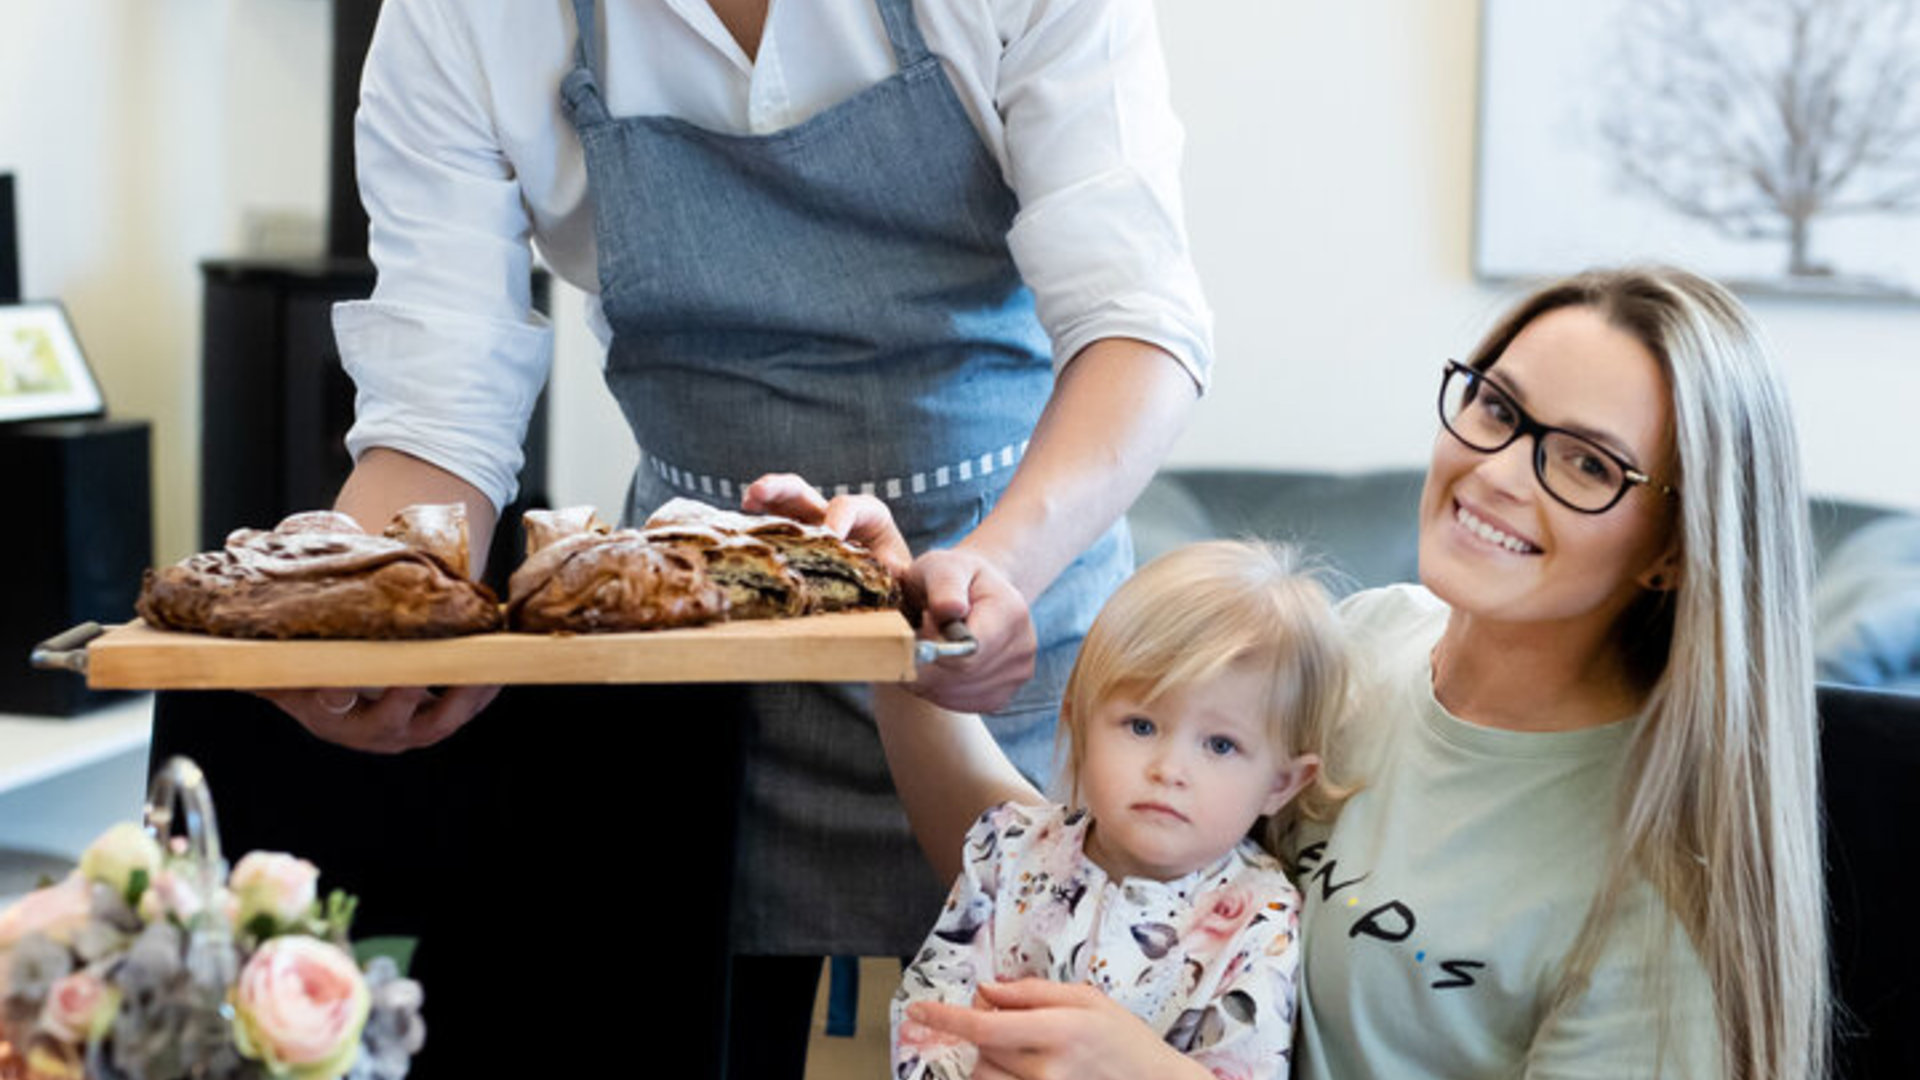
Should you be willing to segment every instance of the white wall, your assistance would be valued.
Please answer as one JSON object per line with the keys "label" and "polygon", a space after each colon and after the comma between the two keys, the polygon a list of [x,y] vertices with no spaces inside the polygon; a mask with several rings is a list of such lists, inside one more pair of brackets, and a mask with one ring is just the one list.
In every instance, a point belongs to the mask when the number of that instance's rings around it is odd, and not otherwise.
{"label": "white wall", "polygon": [[[1357,468],[1421,463],[1430,439],[1432,387],[1440,360],[1467,348],[1506,297],[1469,276],[1478,3],[1473,0],[1389,0],[1360,4],[1163,0],[1159,6],[1177,104],[1189,127],[1188,198],[1195,249],[1218,317],[1218,385],[1174,455],[1179,463]],[[25,284],[30,293],[66,299],[116,413],[155,421],[158,556],[172,559],[192,549],[196,528],[199,259],[238,252],[249,211],[285,209],[317,216],[324,199],[328,5],[307,0],[70,0],[0,5],[0,168],[20,172]],[[1920,404],[1920,307],[1755,300],[1754,307],[1781,347],[1799,407],[1810,482],[1816,490],[1920,507],[1909,422]],[[577,297],[560,289],[554,490],[560,497],[615,508],[629,457],[604,453],[619,441],[617,414],[597,389]]]}
{"label": "white wall", "polygon": [[170,560],[193,550],[197,536],[200,259],[238,253],[248,213],[279,208],[317,217],[324,202],[330,5],[299,0],[64,0],[0,4],[0,170],[17,173],[23,292],[65,301],[114,415],[152,420],[157,555]]}

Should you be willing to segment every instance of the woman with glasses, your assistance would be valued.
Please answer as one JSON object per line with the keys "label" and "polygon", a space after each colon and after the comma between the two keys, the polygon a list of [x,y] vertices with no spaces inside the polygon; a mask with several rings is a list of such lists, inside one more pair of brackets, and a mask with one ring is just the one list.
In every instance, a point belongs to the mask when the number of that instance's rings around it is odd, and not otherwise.
{"label": "woman with glasses", "polygon": [[1807,597],[1809,545],[1794,432],[1783,389],[1748,314],[1719,286],[1677,270],[1592,272],[1536,292],[1499,323],[1467,362],[1446,365],[1436,441],[1420,508],[1422,585],[1361,594],[1344,610],[1357,647],[1376,666],[1351,715],[1342,760],[1361,789],[1340,815],[1301,840],[1307,989],[1298,1062],[1302,1076],[1643,1075],[1798,1079],[1819,1074],[1825,1059],[1827,984]]}
{"label": "woman with glasses", "polygon": [[[1304,828],[1294,852],[1305,905],[1302,1009],[1295,1077],[1710,1077],[1799,1080],[1825,1070],[1828,997],[1807,596],[1809,542],[1794,433],[1782,386],[1748,315],[1721,287],[1678,270],[1592,272],[1548,287],[1520,303],[1465,362],[1446,365],[1440,421],[1419,515],[1422,584],[1360,593],[1342,608],[1364,670],[1329,766],[1358,788],[1333,820]],[[1040,1076],[1049,1064],[1099,1062],[1109,1076],[1140,1028],[1079,989],[1022,986],[993,996],[1001,1011],[949,1010],[938,1023],[1016,1076]]]}

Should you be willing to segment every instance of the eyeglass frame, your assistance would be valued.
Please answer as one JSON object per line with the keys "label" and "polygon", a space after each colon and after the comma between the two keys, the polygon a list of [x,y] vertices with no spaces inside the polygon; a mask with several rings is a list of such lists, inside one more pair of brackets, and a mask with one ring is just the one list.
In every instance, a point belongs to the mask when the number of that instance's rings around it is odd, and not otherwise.
{"label": "eyeglass frame", "polygon": [[[1523,437],[1532,436],[1534,441],[1533,471],[1542,491],[1573,512],[1594,515],[1605,513],[1619,503],[1634,486],[1645,486],[1665,496],[1678,496],[1678,489],[1636,468],[1621,455],[1578,432],[1537,421],[1516,399],[1512,392],[1492,382],[1486,371],[1450,358],[1443,367],[1443,378],[1437,402],[1437,410],[1444,430],[1469,449],[1486,454],[1498,453]],[[1620,467],[1622,474],[1621,484],[1611,499],[1598,508],[1583,508],[1554,491],[1547,480],[1544,438],[1552,434],[1563,435],[1591,447]],[[1505,440],[1493,447],[1484,447],[1469,440],[1455,428],[1447,414],[1447,388],[1456,373],[1475,385],[1484,382],[1500,394],[1516,414],[1517,422]]]}

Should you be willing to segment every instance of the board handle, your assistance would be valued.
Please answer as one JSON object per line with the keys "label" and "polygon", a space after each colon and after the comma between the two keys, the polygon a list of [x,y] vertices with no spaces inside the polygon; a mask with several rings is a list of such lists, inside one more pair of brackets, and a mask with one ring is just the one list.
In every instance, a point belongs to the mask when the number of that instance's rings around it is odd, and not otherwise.
{"label": "board handle", "polygon": [[88,621],[75,626],[36,645],[31,651],[30,662],[34,668],[44,670],[62,670],[84,675],[88,673],[88,643],[104,634],[106,629],[96,622]]}
{"label": "board handle", "polygon": [[978,651],[978,642],[963,621],[955,620],[942,625],[940,631],[943,641],[915,640],[915,658],[918,665],[930,664],[944,658],[966,657]]}

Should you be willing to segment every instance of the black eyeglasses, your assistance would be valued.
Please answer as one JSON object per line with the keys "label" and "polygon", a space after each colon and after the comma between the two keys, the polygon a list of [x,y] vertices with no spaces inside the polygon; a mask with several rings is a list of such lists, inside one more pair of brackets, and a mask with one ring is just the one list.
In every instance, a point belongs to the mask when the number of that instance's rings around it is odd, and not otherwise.
{"label": "black eyeglasses", "polygon": [[1674,489],[1653,479],[1614,452],[1579,434],[1536,421],[1508,394],[1482,372],[1451,359],[1446,364],[1439,401],[1440,418],[1446,430],[1467,447],[1486,453],[1498,452],[1524,436],[1534,436],[1533,467],[1542,488],[1557,501],[1576,511],[1596,515],[1612,508],[1633,485],[1650,485],[1663,494],[1672,494]]}

